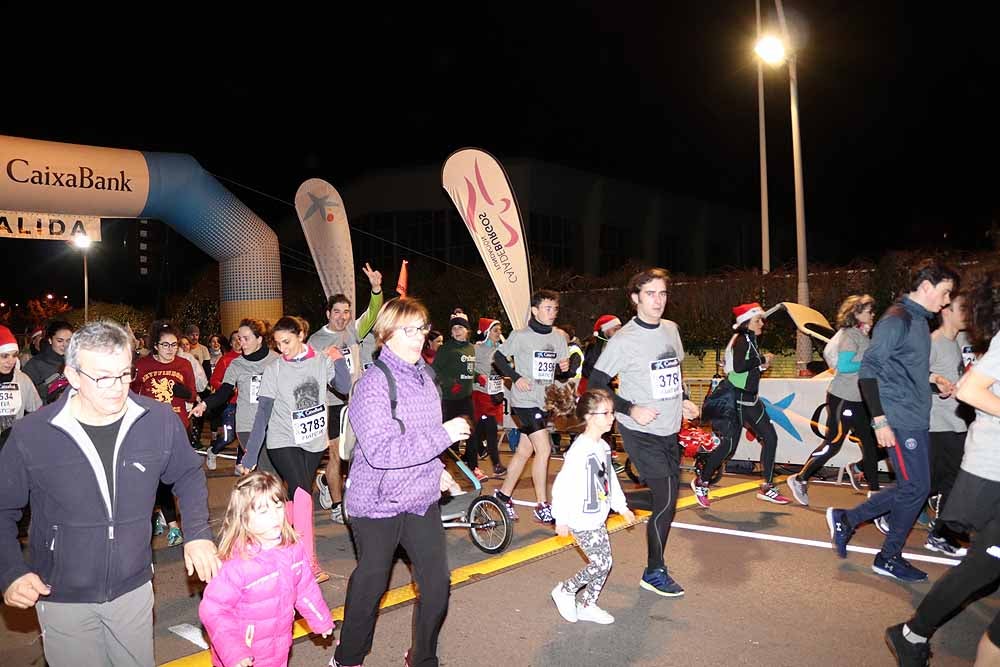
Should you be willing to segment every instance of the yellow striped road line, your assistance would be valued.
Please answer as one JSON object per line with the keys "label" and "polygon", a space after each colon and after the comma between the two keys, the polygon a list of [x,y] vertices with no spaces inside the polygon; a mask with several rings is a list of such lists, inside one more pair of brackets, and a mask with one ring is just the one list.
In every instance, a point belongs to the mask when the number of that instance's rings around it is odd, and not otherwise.
{"label": "yellow striped road line", "polygon": [[[553,536],[490,558],[455,569],[451,573],[451,585],[455,586],[508,569],[570,548],[576,543],[571,536],[563,537]],[[380,611],[410,602],[416,598],[416,587],[411,583],[387,591],[380,602]],[[160,667],[211,667],[210,651],[201,651],[191,655],[165,663]],[[713,491],[710,498],[717,499],[737,495],[757,489],[760,482],[745,482]],[[616,514],[608,518],[607,527],[610,534],[629,527],[622,516]],[[307,624],[303,619],[298,619],[293,626],[293,638],[297,639],[310,634]],[[677,510],[694,507],[698,503],[692,494],[678,499]],[[333,621],[342,621],[344,616],[344,605],[331,610]],[[637,524],[647,521],[651,513],[643,510],[636,510]],[[785,477],[775,479],[779,484]]]}

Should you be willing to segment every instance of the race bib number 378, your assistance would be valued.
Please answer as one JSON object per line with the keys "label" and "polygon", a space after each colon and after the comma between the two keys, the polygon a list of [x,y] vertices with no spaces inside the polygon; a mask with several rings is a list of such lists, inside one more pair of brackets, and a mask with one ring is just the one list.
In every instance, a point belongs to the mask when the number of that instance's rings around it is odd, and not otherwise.
{"label": "race bib number 378", "polygon": [[327,411],[325,405],[317,405],[309,408],[292,411],[292,426],[295,444],[300,445],[308,443],[320,437],[326,437],[326,423]]}
{"label": "race bib number 378", "polygon": [[676,357],[668,359],[650,361],[650,377],[652,397],[655,400],[674,400],[682,396],[682,389],[680,363]]}

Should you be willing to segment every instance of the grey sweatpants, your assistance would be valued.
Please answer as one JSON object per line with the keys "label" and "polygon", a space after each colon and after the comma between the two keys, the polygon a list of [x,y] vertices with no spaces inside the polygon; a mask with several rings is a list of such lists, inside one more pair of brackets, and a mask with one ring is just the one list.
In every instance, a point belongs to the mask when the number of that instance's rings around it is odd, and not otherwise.
{"label": "grey sweatpants", "polygon": [[154,667],[153,626],[153,591],[151,582],[108,602],[104,603],[60,603],[41,600],[35,605],[42,633],[44,654],[49,667],[79,666],[98,667]]}
{"label": "grey sweatpants", "polygon": [[578,595],[578,602],[580,606],[587,606],[595,604],[611,569],[612,559],[608,531],[602,526],[594,530],[584,531],[571,531],[578,545],[588,559],[588,564],[573,577],[563,582],[562,586],[565,591],[576,594],[582,588]]}

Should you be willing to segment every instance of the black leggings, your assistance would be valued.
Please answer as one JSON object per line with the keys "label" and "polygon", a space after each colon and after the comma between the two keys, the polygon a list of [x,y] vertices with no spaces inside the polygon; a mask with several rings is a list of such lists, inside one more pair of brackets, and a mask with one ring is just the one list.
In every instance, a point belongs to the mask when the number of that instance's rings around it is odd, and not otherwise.
{"label": "black leggings", "polygon": [[673,519],[675,515],[679,483],[679,478],[675,473],[667,477],[644,478],[644,482],[651,491],[652,499],[651,515],[647,525],[647,569],[650,571],[656,568],[665,567],[664,558],[664,551]]}
{"label": "black leggings", "polygon": [[495,417],[491,415],[483,415],[475,424],[475,429],[471,438],[467,443],[465,458],[466,464],[472,469],[478,465],[478,456],[480,445],[485,439],[486,448],[493,466],[500,465],[500,460],[498,448],[498,427]]}
{"label": "black leggings", "polygon": [[[469,397],[461,399],[446,399],[442,400],[442,421],[446,422],[458,417],[465,417],[471,421],[474,413],[471,394]],[[468,440],[465,460],[468,466],[469,453],[469,449],[476,451],[477,447],[469,447]],[[450,446],[455,453],[459,453],[459,441]],[[470,470],[475,467],[475,462],[470,466]],[[477,459],[474,455],[472,459]]]}
{"label": "black leggings", "polygon": [[[763,479],[768,484],[772,484],[777,443],[777,435],[762,403],[757,397],[748,395],[740,397],[738,392],[737,412],[740,418],[741,428],[745,427],[753,432],[762,447],[761,461]],[[707,483],[728,458],[734,454],[738,446],[740,438],[740,429],[734,434],[729,434],[722,437],[721,442],[710,454],[701,473],[701,480]],[[752,401],[752,406],[744,404]]]}
{"label": "black leggings", "polygon": [[[921,636],[929,638],[938,629],[970,603],[996,591],[1000,582],[1000,559],[988,553],[987,549],[996,549],[995,545],[1000,544],[1000,518],[995,517],[974,535],[967,554],[958,565],[950,569],[937,581],[918,607],[913,619],[907,624],[912,631]],[[1000,614],[997,614],[986,632],[994,644],[1000,646]]]}
{"label": "black leggings", "polygon": [[869,413],[862,402],[850,401],[827,393],[827,418],[825,439],[812,453],[797,476],[800,481],[806,481],[815,474],[832,458],[837,455],[849,434],[853,434],[861,440],[863,470],[870,490],[875,491],[879,489],[877,471],[879,449],[870,425]]}
{"label": "black leggings", "polygon": [[435,667],[439,664],[437,654],[438,636],[448,609],[450,590],[450,579],[445,538],[438,503],[433,503],[423,515],[405,513],[385,518],[353,517],[351,527],[357,551],[357,565],[348,582],[344,618],[339,634],[341,639],[334,654],[339,664],[360,665],[371,650],[380,601],[388,585],[397,548],[402,546],[412,564],[413,578],[419,591],[413,614],[410,663],[414,667]]}
{"label": "black leggings", "polygon": [[292,501],[296,489],[301,488],[311,495],[316,472],[319,466],[325,451],[310,452],[294,446],[268,449],[270,460],[278,474],[286,483],[288,499]]}

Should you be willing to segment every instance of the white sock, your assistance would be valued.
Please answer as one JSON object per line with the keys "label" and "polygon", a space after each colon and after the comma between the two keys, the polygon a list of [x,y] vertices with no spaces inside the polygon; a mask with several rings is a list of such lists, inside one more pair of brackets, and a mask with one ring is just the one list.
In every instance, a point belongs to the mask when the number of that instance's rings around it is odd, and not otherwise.
{"label": "white sock", "polygon": [[905,623],[902,629],[902,634],[905,639],[910,643],[915,644],[926,643],[928,639],[917,634],[912,631]]}

